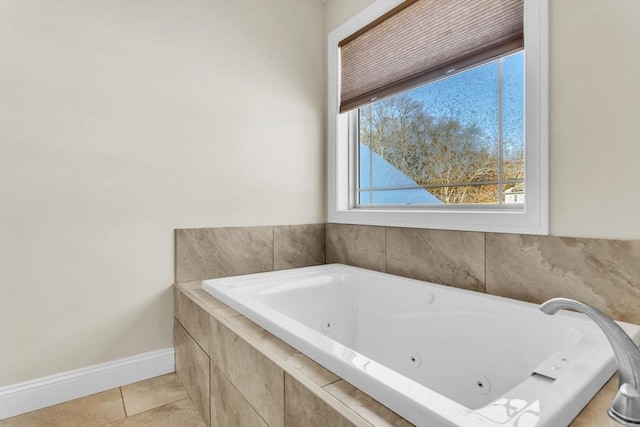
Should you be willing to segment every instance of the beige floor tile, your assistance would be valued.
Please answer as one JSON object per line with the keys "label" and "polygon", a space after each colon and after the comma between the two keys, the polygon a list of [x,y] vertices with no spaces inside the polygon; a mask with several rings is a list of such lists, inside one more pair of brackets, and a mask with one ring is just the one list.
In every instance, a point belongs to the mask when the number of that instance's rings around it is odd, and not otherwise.
{"label": "beige floor tile", "polygon": [[93,426],[98,427],[125,417],[124,407],[121,397],[120,389],[118,388],[67,402],[0,421],[0,427],[82,427]]}
{"label": "beige floor tile", "polygon": [[165,375],[161,376],[122,387],[122,394],[127,414],[128,417],[188,397],[187,393],[182,384],[175,373]]}
{"label": "beige floor tile", "polygon": [[206,427],[197,409],[189,398],[170,403],[107,425],[111,427],[121,426],[130,427]]}

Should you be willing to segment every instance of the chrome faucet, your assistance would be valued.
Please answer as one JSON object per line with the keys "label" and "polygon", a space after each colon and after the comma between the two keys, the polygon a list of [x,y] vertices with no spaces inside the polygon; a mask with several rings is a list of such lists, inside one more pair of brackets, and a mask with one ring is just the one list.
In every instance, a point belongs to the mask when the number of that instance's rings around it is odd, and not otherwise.
{"label": "chrome faucet", "polygon": [[640,427],[640,351],[619,325],[600,311],[586,304],[574,300],[563,298],[553,298],[540,305],[540,310],[549,315],[555,314],[560,309],[572,309],[583,313],[592,319],[602,330],[613,348],[619,375],[619,387],[608,411],[608,415],[617,422],[625,426]]}

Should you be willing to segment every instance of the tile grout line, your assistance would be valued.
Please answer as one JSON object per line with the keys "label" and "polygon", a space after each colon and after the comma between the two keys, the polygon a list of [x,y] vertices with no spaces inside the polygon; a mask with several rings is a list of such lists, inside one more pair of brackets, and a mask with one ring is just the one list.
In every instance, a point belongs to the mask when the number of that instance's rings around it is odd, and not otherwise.
{"label": "tile grout line", "polygon": [[[182,328],[193,342],[208,356],[208,351],[205,351],[202,347],[195,339],[187,329],[178,318],[174,315],[174,319]],[[230,316],[233,317],[237,317],[235,316]],[[123,401],[124,403],[124,398]]]}
{"label": "tile grout line", "polygon": [[323,241],[324,245],[323,256],[323,264],[327,264],[327,225],[329,224],[325,223],[323,228],[324,232],[324,236]]}
{"label": "tile grout line", "polygon": [[487,233],[485,232],[483,233],[484,253],[484,289],[485,295],[487,292]]}
{"label": "tile grout line", "polygon": [[387,236],[389,227],[385,226],[384,229],[385,233],[384,234],[384,259],[385,263],[384,268],[384,272],[387,273],[388,271],[388,240]]}
{"label": "tile grout line", "polygon": [[[256,409],[252,403],[248,401],[246,397],[237,387],[231,380],[223,370],[214,362],[210,361],[210,364],[213,364],[217,369],[217,370],[224,378],[229,384],[229,386],[233,388],[237,392],[240,397],[255,414],[268,426],[270,425],[264,418],[262,414]],[[284,377],[285,373],[283,371],[283,395],[284,393]],[[283,419],[284,417],[284,400],[283,402]],[[213,377],[211,377],[209,381],[213,381]],[[275,364],[272,360],[271,362]],[[234,334],[236,333],[232,331]]]}
{"label": "tile grout line", "polygon": [[286,386],[287,382],[286,379],[287,373],[283,369],[282,384],[282,389],[283,413],[282,417],[283,423],[286,427],[287,423],[286,421],[287,415],[287,401],[286,397],[287,395]]}
{"label": "tile grout line", "polygon": [[328,252],[329,244],[328,240],[329,238],[328,233],[329,227],[329,223],[325,223],[324,240],[324,263],[328,265]]}
{"label": "tile grout line", "polygon": [[334,380],[329,382],[328,383],[321,386],[322,390],[323,389],[328,386],[336,383],[342,380],[342,378],[338,378]]}
{"label": "tile grout line", "polygon": [[128,416],[125,403],[123,394],[122,387],[119,387],[120,394],[122,403],[125,416],[125,418],[128,418]]}

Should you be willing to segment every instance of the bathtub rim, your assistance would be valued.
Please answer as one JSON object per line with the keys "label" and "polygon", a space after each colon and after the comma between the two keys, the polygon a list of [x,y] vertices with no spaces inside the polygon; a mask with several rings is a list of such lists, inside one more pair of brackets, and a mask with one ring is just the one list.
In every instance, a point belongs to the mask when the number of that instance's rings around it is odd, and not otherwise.
{"label": "bathtub rim", "polygon": [[[414,424],[419,425],[425,409],[444,426],[474,427],[489,426],[510,426],[517,416],[531,406],[528,404],[506,423],[493,420],[478,412],[465,406],[446,397],[384,366],[348,347],[336,342],[307,326],[275,310],[228,286],[229,283],[257,279],[275,274],[284,276],[295,275],[301,271],[322,271],[334,267],[347,270],[378,274],[411,282],[432,285],[452,293],[472,294],[493,300],[529,308],[537,307],[537,304],[465,289],[457,288],[376,271],[336,263],[309,267],[305,267],[204,280],[201,285],[204,290],[310,358],[320,365],[333,372],[376,400]],[[333,366],[336,359],[326,348],[336,346],[366,359],[376,367],[383,371],[387,370],[413,384],[421,398],[417,399],[412,398],[390,399],[388,395],[381,396],[377,387],[386,383],[368,374],[363,375],[350,364]],[[568,424],[592,398],[615,372],[615,364],[609,344],[602,342],[589,351],[599,358],[610,356],[606,366],[597,372],[595,378],[589,381],[584,381],[586,390],[581,397],[576,392],[565,405],[552,405],[545,413],[553,416],[554,426],[561,418],[563,423]],[[618,322],[637,344],[640,339],[640,327],[623,322]],[[559,312],[560,316],[585,320],[582,314],[563,310]],[[286,331],[278,324],[278,320],[295,323],[294,331]],[[310,333],[314,337],[311,341],[300,338],[296,332],[300,327],[305,335]],[[231,296],[212,285],[223,284],[223,288],[233,289]],[[562,415],[568,407],[573,415]],[[318,340],[327,347],[312,344]],[[556,398],[548,395],[550,402],[554,402]],[[584,360],[575,365],[580,369]],[[519,385],[536,379],[532,377]],[[432,408],[436,401],[436,409]],[[547,424],[535,424],[541,426]]]}

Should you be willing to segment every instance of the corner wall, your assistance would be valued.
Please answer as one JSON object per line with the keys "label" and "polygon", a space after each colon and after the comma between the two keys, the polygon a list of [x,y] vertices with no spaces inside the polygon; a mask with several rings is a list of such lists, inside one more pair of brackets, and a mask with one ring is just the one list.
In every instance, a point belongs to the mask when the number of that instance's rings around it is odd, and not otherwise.
{"label": "corner wall", "polygon": [[324,223],[324,2],[318,1],[180,1],[2,0],[0,10],[0,387],[44,376],[172,346],[173,229],[184,227]]}

